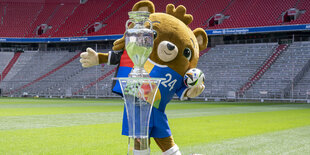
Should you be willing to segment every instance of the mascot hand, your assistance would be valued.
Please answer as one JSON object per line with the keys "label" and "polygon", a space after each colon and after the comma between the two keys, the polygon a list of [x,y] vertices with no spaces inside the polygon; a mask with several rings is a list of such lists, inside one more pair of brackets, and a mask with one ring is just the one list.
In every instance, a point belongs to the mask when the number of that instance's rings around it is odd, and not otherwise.
{"label": "mascot hand", "polygon": [[115,41],[113,44],[112,50],[117,51],[119,51],[124,50],[125,46],[125,38],[123,35],[123,37]]}
{"label": "mascot hand", "polygon": [[189,88],[189,89],[186,94],[187,97],[192,98],[199,96],[203,91],[205,88],[204,84],[202,83],[199,85],[197,85],[193,87]]}
{"label": "mascot hand", "polygon": [[82,66],[86,68],[87,67],[96,66],[94,65],[99,65],[99,60],[98,55],[92,48],[88,48],[87,47],[86,52],[81,53],[80,56],[81,57],[80,61],[82,64]]}

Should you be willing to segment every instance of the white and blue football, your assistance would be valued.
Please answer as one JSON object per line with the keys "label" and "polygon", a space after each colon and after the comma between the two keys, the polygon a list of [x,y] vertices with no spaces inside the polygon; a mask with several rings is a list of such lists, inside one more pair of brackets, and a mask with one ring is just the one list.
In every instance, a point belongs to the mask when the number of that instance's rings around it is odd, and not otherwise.
{"label": "white and blue football", "polygon": [[196,68],[191,68],[193,69],[190,69],[185,73],[184,78],[184,84],[188,87],[190,88],[196,86],[196,85],[200,85],[201,83],[204,84],[205,78],[204,74],[200,69]]}

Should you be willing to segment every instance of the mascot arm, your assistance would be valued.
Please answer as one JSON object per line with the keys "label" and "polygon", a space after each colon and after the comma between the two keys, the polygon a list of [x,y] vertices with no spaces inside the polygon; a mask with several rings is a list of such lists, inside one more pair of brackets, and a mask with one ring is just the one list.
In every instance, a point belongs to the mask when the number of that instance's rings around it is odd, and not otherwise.
{"label": "mascot arm", "polygon": [[97,53],[98,55],[98,60],[99,64],[107,63],[108,61],[109,54],[107,53]]}
{"label": "mascot arm", "polygon": [[95,52],[92,48],[88,48],[87,47],[86,52],[81,53],[80,56],[81,57],[80,61],[83,67],[88,68],[86,67],[90,67],[101,64],[106,63],[110,65],[115,65],[120,63],[120,59],[123,52],[124,51],[111,51],[108,53],[99,53]]}
{"label": "mascot arm", "polygon": [[108,55],[107,64],[112,65],[118,65],[120,63],[121,57],[123,53],[123,51],[110,51]]}
{"label": "mascot arm", "polygon": [[187,92],[189,88],[188,89],[185,85],[178,90],[176,92],[177,95],[181,101],[186,100],[187,100],[186,92]]}

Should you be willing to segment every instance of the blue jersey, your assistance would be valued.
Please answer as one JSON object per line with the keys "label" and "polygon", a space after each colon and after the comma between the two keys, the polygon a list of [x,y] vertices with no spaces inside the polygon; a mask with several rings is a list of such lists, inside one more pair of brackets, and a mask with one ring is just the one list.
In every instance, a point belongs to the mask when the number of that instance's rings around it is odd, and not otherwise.
{"label": "blue jersey", "polygon": [[[182,100],[187,88],[184,84],[183,80],[183,76],[182,76],[167,66],[157,64],[149,59],[146,63],[144,67],[149,74],[153,78],[163,78],[166,80],[162,80],[159,86],[159,95],[156,95],[155,101],[152,109],[150,121],[150,137],[162,138],[166,137],[171,136],[171,132],[168,124],[168,120],[166,114],[164,113],[167,105],[176,93]],[[116,77],[128,77],[128,75],[131,71],[132,68],[128,66],[120,66]],[[128,126],[126,109],[124,109],[122,135],[128,135]],[[120,86],[118,81],[112,91],[119,94],[122,94]]]}
{"label": "blue jersey", "polygon": [[153,107],[157,108],[159,111],[164,112],[167,104],[168,104],[175,94],[176,94],[180,97],[178,98],[183,98],[184,94],[183,94],[187,88],[184,84],[183,80],[183,76],[182,76],[167,66],[163,65],[156,64],[156,63],[150,60],[148,60],[145,65],[146,70],[152,78],[163,78],[166,80],[162,80],[159,87],[160,98],[158,100],[156,97]]}

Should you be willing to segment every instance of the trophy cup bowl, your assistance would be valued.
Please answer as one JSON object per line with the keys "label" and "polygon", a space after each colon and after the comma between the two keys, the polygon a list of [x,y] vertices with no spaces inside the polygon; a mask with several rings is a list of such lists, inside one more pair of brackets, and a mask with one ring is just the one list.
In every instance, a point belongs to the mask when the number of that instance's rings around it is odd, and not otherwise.
{"label": "trophy cup bowl", "polygon": [[[133,69],[129,75],[129,77],[149,77],[148,73],[144,70],[144,65],[151,53],[153,48],[153,40],[154,36],[152,28],[152,23],[148,18],[150,14],[149,12],[143,11],[132,11],[128,13],[130,19],[126,22],[125,43],[125,47],[128,54],[128,55],[134,64],[134,68]],[[145,23],[149,23],[150,27],[151,28],[145,28]],[[128,24],[133,23],[133,28],[129,28]]]}

